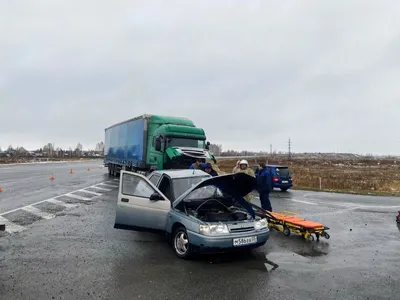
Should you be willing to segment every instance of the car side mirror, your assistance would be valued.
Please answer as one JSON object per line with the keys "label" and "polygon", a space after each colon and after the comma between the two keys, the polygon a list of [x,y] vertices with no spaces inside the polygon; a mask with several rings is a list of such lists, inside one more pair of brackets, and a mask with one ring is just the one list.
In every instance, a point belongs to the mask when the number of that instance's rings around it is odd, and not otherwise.
{"label": "car side mirror", "polygon": [[161,151],[161,140],[158,136],[155,141],[155,150],[157,151]]}
{"label": "car side mirror", "polygon": [[210,145],[211,145],[209,141],[205,144],[207,145],[205,147],[208,151],[210,147]]}
{"label": "car side mirror", "polygon": [[155,192],[152,194],[151,193],[150,200],[152,201],[156,201],[163,200],[163,198],[159,193]]}

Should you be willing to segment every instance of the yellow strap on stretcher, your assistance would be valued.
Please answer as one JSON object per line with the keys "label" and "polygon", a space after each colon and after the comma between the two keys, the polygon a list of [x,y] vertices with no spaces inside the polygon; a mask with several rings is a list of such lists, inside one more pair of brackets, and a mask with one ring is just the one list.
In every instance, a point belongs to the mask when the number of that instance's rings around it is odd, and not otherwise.
{"label": "yellow strap on stretcher", "polygon": [[282,209],[281,214],[285,216],[291,216],[289,215],[295,216],[301,219],[300,214],[298,214],[298,213],[285,210],[283,210]]}

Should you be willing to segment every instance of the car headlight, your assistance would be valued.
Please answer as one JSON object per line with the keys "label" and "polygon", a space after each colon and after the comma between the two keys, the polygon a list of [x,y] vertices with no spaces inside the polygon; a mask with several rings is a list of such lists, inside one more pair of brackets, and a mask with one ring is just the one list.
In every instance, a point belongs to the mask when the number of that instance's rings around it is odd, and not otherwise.
{"label": "car headlight", "polygon": [[266,218],[263,218],[263,219],[256,221],[254,227],[256,230],[263,229],[267,227],[268,227],[268,222]]}
{"label": "car headlight", "polygon": [[216,225],[201,225],[199,226],[199,230],[200,234],[206,235],[225,234],[229,234],[229,230],[226,224],[220,224]]}

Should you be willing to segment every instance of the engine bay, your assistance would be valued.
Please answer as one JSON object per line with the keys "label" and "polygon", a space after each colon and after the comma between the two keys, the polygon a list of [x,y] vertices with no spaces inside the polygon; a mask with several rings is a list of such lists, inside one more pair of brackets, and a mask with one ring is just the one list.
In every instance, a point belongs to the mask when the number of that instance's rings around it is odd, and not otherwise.
{"label": "engine bay", "polygon": [[184,209],[187,214],[199,219],[205,222],[217,222],[236,221],[253,220],[252,216],[244,209],[238,206],[233,205],[228,207],[223,203],[217,199],[210,199],[203,202],[196,207],[189,205],[185,204]]}

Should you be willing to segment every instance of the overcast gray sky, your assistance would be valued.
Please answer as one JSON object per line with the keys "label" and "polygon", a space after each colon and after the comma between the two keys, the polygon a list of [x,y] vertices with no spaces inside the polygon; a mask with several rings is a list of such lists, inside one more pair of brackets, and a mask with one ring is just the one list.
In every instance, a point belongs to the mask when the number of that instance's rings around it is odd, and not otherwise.
{"label": "overcast gray sky", "polygon": [[52,141],[56,147],[74,147],[79,141],[86,148],[94,148],[96,142],[104,140],[104,128],[115,123],[144,113],[183,116],[192,119],[196,125],[205,129],[210,142],[222,144],[224,148],[268,150],[271,143],[276,150],[286,150],[289,137],[293,140],[293,151],[315,151],[400,154],[400,84],[400,1],[265,1],[238,1],[230,0],[208,1],[165,1],[99,1],[14,0],[0,2],[0,145],[4,150],[9,144],[35,148]]}

